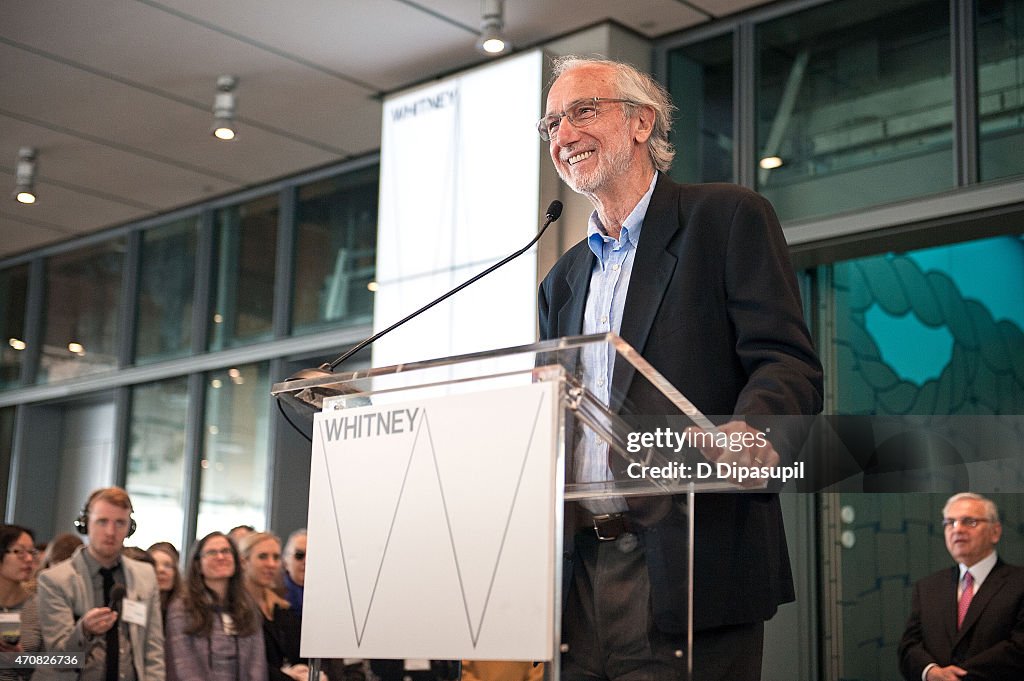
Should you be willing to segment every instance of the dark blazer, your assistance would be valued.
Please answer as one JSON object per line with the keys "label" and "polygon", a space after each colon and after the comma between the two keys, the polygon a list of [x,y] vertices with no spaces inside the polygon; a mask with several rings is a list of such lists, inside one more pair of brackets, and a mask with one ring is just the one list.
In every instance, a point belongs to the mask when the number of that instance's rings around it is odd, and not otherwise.
{"label": "dark blazer", "polygon": [[[799,291],[779,222],[768,200],[735,184],[678,185],[661,173],[644,219],[619,333],[706,415],[814,415],[822,407],[822,371],[803,318]],[[695,629],[768,620],[780,604],[795,598],[778,497],[771,494],[702,494],[696,505]],[[679,519],[669,518],[645,533],[655,622],[665,632],[679,632],[685,627],[686,531]],[[544,279],[539,294],[540,334],[542,339],[580,334],[594,257],[584,240],[564,254]],[[633,395],[633,408],[643,408],[644,395]]]}
{"label": "dark blazer", "polygon": [[1024,678],[1024,567],[1008,565],[1000,560],[973,597],[961,628],[957,631],[956,622],[957,613],[956,596],[959,568],[945,569],[922,579],[915,584],[912,599],[912,611],[899,646],[900,671],[908,681],[920,681],[923,669],[932,662],[942,666],[954,664],[968,671],[965,681],[1019,681]]}

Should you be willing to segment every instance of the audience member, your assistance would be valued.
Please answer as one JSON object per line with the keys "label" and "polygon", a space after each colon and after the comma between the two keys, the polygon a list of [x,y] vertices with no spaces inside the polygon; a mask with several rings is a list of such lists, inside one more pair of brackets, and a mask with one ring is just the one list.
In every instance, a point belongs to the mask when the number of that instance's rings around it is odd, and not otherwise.
{"label": "audience member", "polygon": [[[25,589],[24,584],[31,576],[37,550],[33,543],[34,539],[31,530],[17,525],[0,525],[0,595],[0,607],[3,611],[0,615],[0,652],[34,652],[40,649],[38,614],[35,597]],[[0,669],[0,681],[12,681],[29,677],[22,670]]]}
{"label": "audience member", "polygon": [[189,554],[182,594],[171,602],[167,616],[167,650],[169,678],[180,681],[261,681],[268,678],[263,640],[257,607],[246,592],[239,567],[239,557],[235,545],[222,532],[212,532],[195,543]]}
{"label": "audience member", "polygon": [[227,536],[235,545],[237,547],[239,542],[243,537],[256,531],[252,525],[240,525],[234,527],[229,531]]}
{"label": "audience member", "polygon": [[991,500],[975,493],[959,493],[950,498],[944,506],[942,522],[947,550],[957,564],[922,579],[915,584],[912,599],[912,611],[898,649],[901,674],[908,681],[1006,680],[1024,679],[1024,567],[1005,564],[994,550],[1001,537],[1002,528],[996,506]]}
{"label": "audience member", "polygon": [[[117,487],[97,489],[88,498],[75,522],[76,529],[88,537],[88,545],[78,549],[70,559],[40,573],[38,577],[38,608],[44,650],[51,652],[85,652],[86,658],[80,677],[89,679],[112,678],[142,681],[159,681],[165,678],[163,632],[159,611],[159,594],[152,568],[121,555],[124,540],[135,531],[131,501],[125,490]],[[37,680],[79,678],[79,671],[38,668],[33,678]],[[115,607],[119,591],[123,596],[119,610]]]}
{"label": "audience member", "polygon": [[284,574],[285,596],[293,608],[301,617],[303,601],[306,558],[307,534],[306,528],[302,528],[289,535],[285,547],[283,557],[285,570]]}
{"label": "audience member", "polygon": [[158,542],[149,547],[148,552],[154,561],[158,586],[160,592],[162,617],[166,624],[167,610],[172,599],[178,594],[181,580],[179,568],[180,556],[176,548],[168,542]]}
{"label": "audience member", "polygon": [[263,630],[270,681],[306,681],[309,672],[307,661],[300,657],[301,619],[290,607],[289,603],[274,591],[281,571],[281,541],[274,535],[269,533],[253,533],[242,538],[239,546],[246,589],[258,605],[263,619]]}
{"label": "audience member", "polygon": [[63,533],[55,537],[47,546],[37,569],[38,573],[70,558],[78,548],[83,545],[83,541],[78,535],[70,533]]}

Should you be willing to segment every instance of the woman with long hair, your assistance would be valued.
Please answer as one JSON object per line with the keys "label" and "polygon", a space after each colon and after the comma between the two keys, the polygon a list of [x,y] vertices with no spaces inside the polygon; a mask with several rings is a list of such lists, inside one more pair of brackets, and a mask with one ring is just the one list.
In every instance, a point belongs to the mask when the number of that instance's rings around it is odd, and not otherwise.
{"label": "woman with long hair", "polygon": [[147,551],[154,561],[154,564],[161,601],[161,610],[164,623],[166,624],[167,614],[169,604],[178,593],[181,581],[179,566],[180,557],[176,548],[170,542],[162,541],[150,546]]}
{"label": "woman with long hair", "polygon": [[241,555],[245,587],[258,606],[261,614],[270,681],[304,681],[308,676],[307,660],[300,657],[299,648],[301,633],[301,620],[289,603],[276,592],[282,574],[281,559],[281,541],[276,535],[265,532],[248,534],[239,541],[239,550]]}
{"label": "woman with long hair", "polygon": [[[39,651],[41,643],[38,616],[34,595],[29,593],[23,586],[33,575],[35,559],[38,553],[34,545],[34,538],[31,530],[17,525],[0,525],[0,652],[14,653]],[[0,680],[5,681],[27,677],[14,669],[0,670]]]}
{"label": "woman with long hair", "polygon": [[170,605],[167,618],[165,647],[169,680],[188,681],[261,681],[267,677],[263,638],[258,610],[244,587],[236,549],[224,533],[214,531],[196,542],[189,553],[183,592]]}

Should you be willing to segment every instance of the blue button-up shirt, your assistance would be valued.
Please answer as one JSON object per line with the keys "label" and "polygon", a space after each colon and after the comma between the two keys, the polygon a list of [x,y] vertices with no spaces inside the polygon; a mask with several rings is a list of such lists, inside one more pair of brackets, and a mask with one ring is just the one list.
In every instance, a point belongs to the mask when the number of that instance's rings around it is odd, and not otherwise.
{"label": "blue button-up shirt", "polygon": [[[624,221],[618,239],[609,237],[596,211],[591,214],[588,229],[588,245],[596,257],[585,306],[583,328],[583,334],[619,333],[635,255],[643,224],[658,176],[656,171],[648,190]],[[608,447],[591,429],[585,428],[576,451],[575,464],[576,481],[593,482],[611,480],[612,474],[608,465]],[[608,352],[584,350],[583,359],[583,380],[587,389],[605,404],[609,404],[612,373],[614,366],[614,349],[608,347]],[[593,513],[612,513],[626,510],[625,499],[617,498],[587,501],[582,504]]]}

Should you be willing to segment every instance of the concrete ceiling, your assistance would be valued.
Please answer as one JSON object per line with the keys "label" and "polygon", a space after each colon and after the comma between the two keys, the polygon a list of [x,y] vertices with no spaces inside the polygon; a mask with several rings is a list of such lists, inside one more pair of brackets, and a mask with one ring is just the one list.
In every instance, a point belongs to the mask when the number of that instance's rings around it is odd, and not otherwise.
{"label": "concrete ceiling", "polygon": [[[0,258],[166,211],[311,168],[372,152],[379,147],[381,94],[486,61],[473,47],[480,22],[480,0],[0,0],[0,251]],[[761,4],[767,0],[506,0],[506,33],[516,47],[528,47],[609,19],[651,39]],[[220,74],[238,75],[238,141],[224,144],[209,136],[215,81]],[[28,207],[12,200],[19,147],[38,148],[37,203]]]}

